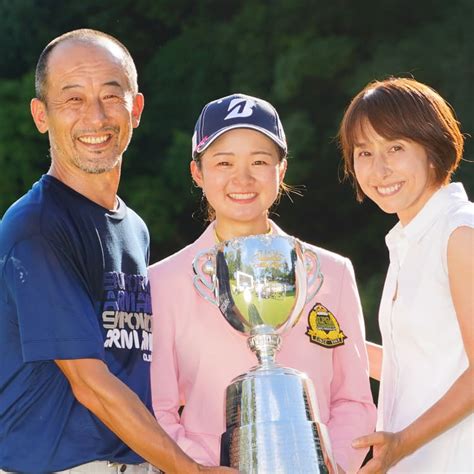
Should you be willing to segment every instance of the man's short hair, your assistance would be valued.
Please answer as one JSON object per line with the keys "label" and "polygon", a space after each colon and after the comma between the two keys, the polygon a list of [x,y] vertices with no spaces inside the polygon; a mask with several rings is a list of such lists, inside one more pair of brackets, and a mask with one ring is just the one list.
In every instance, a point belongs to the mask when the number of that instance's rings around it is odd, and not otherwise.
{"label": "man's short hair", "polygon": [[66,41],[70,40],[88,43],[94,43],[99,44],[102,42],[111,42],[120,48],[124,55],[124,67],[130,82],[130,85],[134,94],[138,93],[137,72],[132,56],[128,50],[119,40],[108,34],[96,30],[88,29],[78,29],[66,33],[52,40],[44,49],[40,55],[37,63],[35,75],[35,89],[36,97],[42,101],[46,102],[48,63],[50,55],[56,46]]}

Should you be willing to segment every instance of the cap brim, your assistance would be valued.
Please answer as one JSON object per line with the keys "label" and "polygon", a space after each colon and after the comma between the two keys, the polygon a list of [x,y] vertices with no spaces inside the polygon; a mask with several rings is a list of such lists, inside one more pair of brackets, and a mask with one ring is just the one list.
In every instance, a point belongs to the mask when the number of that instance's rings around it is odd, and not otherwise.
{"label": "cap brim", "polygon": [[229,130],[242,128],[251,129],[255,130],[264,134],[280,147],[287,154],[287,144],[278,137],[266,129],[252,124],[236,124],[231,126],[226,127],[219,130],[210,136],[208,138],[202,146],[197,146],[193,153],[193,158],[195,158],[197,154],[199,154],[206,150],[216,139]]}

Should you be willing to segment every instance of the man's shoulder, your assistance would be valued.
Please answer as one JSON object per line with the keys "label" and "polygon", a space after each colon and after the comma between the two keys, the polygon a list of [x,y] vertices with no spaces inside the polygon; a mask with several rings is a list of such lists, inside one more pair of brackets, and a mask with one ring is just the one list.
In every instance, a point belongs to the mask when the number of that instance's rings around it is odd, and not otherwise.
{"label": "man's shoulder", "polygon": [[44,208],[43,203],[36,190],[37,183],[33,188],[11,205],[3,216],[0,226],[0,243],[11,242],[15,242],[29,237],[39,233],[41,226],[40,225]]}
{"label": "man's shoulder", "polygon": [[130,225],[134,227],[137,232],[146,234],[149,238],[149,232],[148,227],[146,223],[142,217],[134,210],[130,207],[124,203],[123,204],[126,208],[126,212],[128,221]]}
{"label": "man's shoulder", "polygon": [[28,192],[11,205],[4,215],[0,224],[0,247],[3,254],[7,247],[13,247],[16,243],[27,239],[41,236],[47,238],[60,223],[64,222],[67,214],[60,197],[54,195],[54,191],[43,177],[40,181],[36,182]]}

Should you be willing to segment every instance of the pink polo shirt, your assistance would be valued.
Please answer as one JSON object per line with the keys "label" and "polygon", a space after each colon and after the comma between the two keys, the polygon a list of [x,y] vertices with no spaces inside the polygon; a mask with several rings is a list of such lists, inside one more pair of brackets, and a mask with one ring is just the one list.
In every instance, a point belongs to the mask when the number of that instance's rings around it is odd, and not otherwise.
{"label": "pink polo shirt", "polygon": [[[160,424],[188,455],[204,465],[218,465],[220,456],[220,436],[225,430],[225,389],[235,377],[248,371],[257,361],[255,355],[247,347],[246,336],[233,329],[225,320],[216,306],[202,298],[194,288],[192,262],[197,253],[216,244],[212,223],[196,241],[172,256],[149,267],[154,320],[153,333],[153,357],[151,373],[153,408]],[[355,472],[365,458],[366,450],[355,450],[350,445],[354,438],[372,432],[375,425],[376,412],[369,386],[367,358],[365,350],[363,317],[352,266],[349,260],[326,250],[310,246],[318,254],[325,282],[314,300],[306,305],[299,321],[283,338],[282,347],[276,358],[280,364],[306,372],[313,382],[322,420],[328,427],[334,456],[337,463],[348,472]],[[311,325],[309,315],[317,303],[333,314],[346,338],[340,346],[326,347],[311,340],[307,332]],[[273,232],[286,236],[276,225],[272,223]],[[181,418],[177,411],[184,404]]]}

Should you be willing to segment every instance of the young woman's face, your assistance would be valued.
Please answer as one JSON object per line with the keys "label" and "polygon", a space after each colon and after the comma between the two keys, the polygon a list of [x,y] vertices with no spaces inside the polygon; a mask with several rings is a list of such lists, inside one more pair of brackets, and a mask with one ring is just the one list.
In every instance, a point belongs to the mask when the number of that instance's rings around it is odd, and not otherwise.
{"label": "young woman's face", "polygon": [[203,190],[209,203],[216,212],[216,228],[220,235],[227,237],[247,233],[265,233],[268,228],[268,221],[267,212],[276,199],[286,171],[286,160],[280,160],[278,148],[274,142],[263,134],[254,130],[241,128],[228,131],[212,143],[202,156],[200,168],[195,162],[191,162],[191,172],[195,181]]}
{"label": "young woman's face", "polygon": [[366,123],[363,127],[354,149],[354,169],[357,180],[363,192],[383,210],[388,213],[397,213],[402,225],[408,224],[422,208],[439,186],[434,183],[434,170],[430,164],[425,150],[422,145],[406,139],[389,140],[377,134],[370,124]]}

